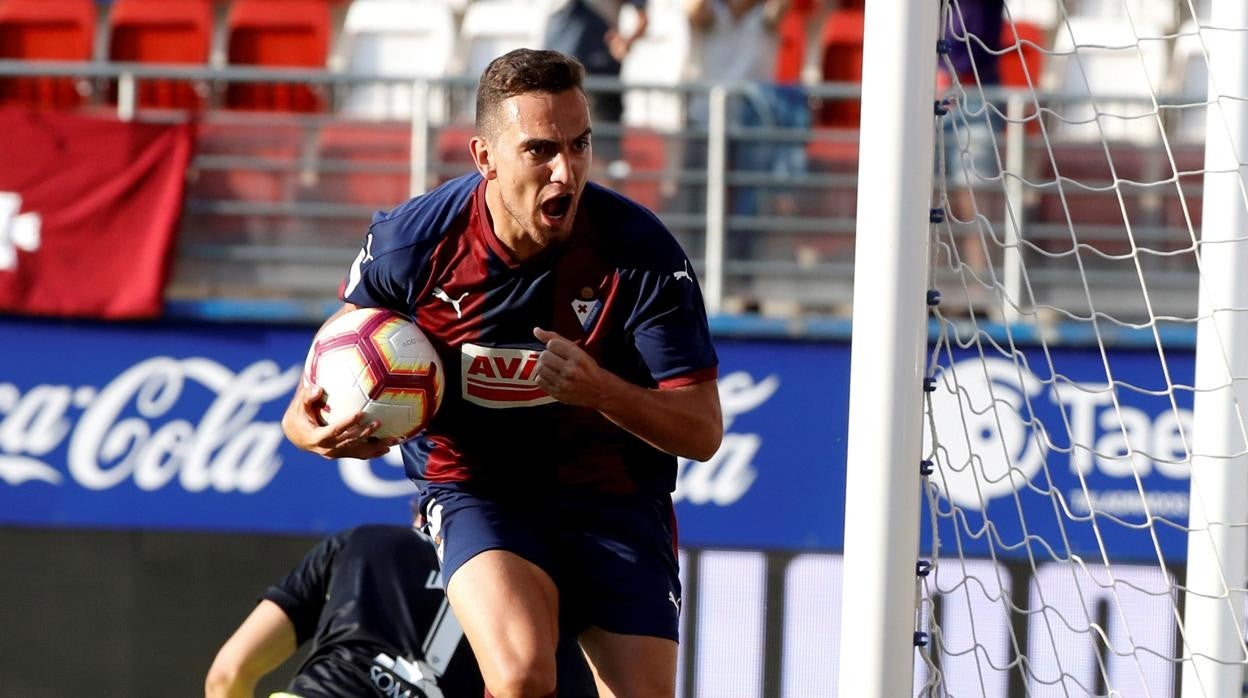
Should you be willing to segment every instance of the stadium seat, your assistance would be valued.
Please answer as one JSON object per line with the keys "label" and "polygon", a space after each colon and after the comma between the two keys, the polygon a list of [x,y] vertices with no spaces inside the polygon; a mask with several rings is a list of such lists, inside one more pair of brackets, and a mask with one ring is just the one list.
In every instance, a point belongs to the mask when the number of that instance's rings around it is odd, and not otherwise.
{"label": "stadium seat", "polygon": [[775,76],[776,82],[783,84],[800,82],[805,59],[807,27],[814,17],[815,7],[812,0],[798,0],[790,3],[780,20],[776,30],[778,42]]}
{"label": "stadium seat", "polygon": [[[691,44],[689,25],[681,6],[653,1],[648,11],[648,25],[645,34],[635,43],[622,63],[620,78],[625,85],[670,85],[677,88],[685,76],[682,67],[689,63]],[[623,92],[624,108],[623,121],[625,125],[673,132],[683,128],[685,117],[682,95],[677,90],[641,89],[632,88]],[[631,27],[623,26],[626,16],[621,18],[621,31],[632,32]]]}
{"label": "stadium seat", "polygon": [[[1040,25],[1024,21],[1015,21],[1012,26],[1008,20],[1003,23],[1000,41],[1002,52],[998,60],[998,73],[1001,86],[1035,90],[1041,85],[1046,54],[1045,50],[1049,45],[1048,32]],[[1039,120],[1033,119],[1027,122],[1027,133],[1036,134],[1041,132]],[[1025,107],[1023,118],[1032,118],[1036,113],[1036,106],[1033,99]]]}
{"label": "stadium seat", "polygon": [[[1207,32],[1202,36],[1196,23],[1190,20],[1180,28],[1171,58],[1165,91],[1183,105],[1198,105],[1171,111],[1169,115],[1170,141],[1171,150],[1179,176],[1178,186],[1186,196],[1188,212],[1193,225],[1198,229],[1202,219],[1202,202],[1205,134],[1208,108],[1202,105],[1208,97],[1208,68],[1205,55],[1210,43],[1222,38],[1231,38],[1228,32]],[[1177,194],[1166,198],[1165,224],[1186,231],[1188,222]]]}
{"label": "stadium seat", "polygon": [[1161,2],[1154,0],[1082,0],[1078,5],[1077,15],[1084,18],[1104,20],[1141,26],[1156,27],[1164,33],[1169,33],[1176,25],[1176,9],[1182,7],[1186,15],[1188,4],[1185,0],[1181,3]]}
{"label": "stadium seat", "polygon": [[[1155,144],[1160,138],[1158,118],[1152,114],[1157,91],[1163,83],[1168,51],[1168,39],[1159,27],[1086,17],[1072,17],[1056,34],[1053,53],[1048,59],[1042,87],[1058,96],[1052,107],[1058,116],[1048,132],[1062,139],[1083,141],[1124,140],[1141,145]],[[1097,94],[1120,95],[1122,99],[1092,99]]]}
{"label": "stadium seat", "polygon": [[[111,34],[108,59],[119,62],[204,65],[208,63],[212,40],[213,12],[211,0],[115,0],[110,16]],[[186,81],[168,80],[143,80],[137,84],[137,104],[141,107],[180,109],[198,109],[203,107],[207,89]],[[115,87],[109,97],[115,101]]]}
{"label": "stadium seat", "polygon": [[[329,8],[325,0],[234,0],[227,17],[228,41],[227,56],[229,65],[271,68],[298,67],[325,69],[328,55],[330,18]],[[326,103],[323,87],[292,83],[265,83],[235,82],[227,88],[225,103],[228,108],[244,110],[311,112],[323,110]]]}
{"label": "stadium seat", "polygon": [[[855,9],[841,9],[828,14],[823,25],[821,38],[822,50],[822,80],[829,82],[859,84],[861,80],[863,57],[863,37],[864,11]],[[857,128],[860,120],[860,99],[837,99],[825,98],[816,118],[817,125],[839,127]]]}
{"label": "stadium seat", "polygon": [[[1188,229],[1190,219],[1192,229],[1199,232],[1203,218],[1204,158],[1204,142],[1183,144],[1172,144],[1172,154],[1179,172],[1176,183],[1169,186],[1163,204],[1164,225],[1178,230],[1180,235],[1185,235]],[[1180,189],[1184,195],[1187,208],[1186,217],[1178,195]]]}
{"label": "stadium seat", "polygon": [[[440,78],[452,73],[456,44],[455,19],[451,8],[442,0],[356,0],[350,4],[344,20],[341,41],[341,60],[347,72],[371,75]],[[412,107],[412,88],[409,82],[396,83],[360,84],[350,86],[342,109],[351,116],[379,119],[410,119]],[[435,125],[444,123],[448,117],[445,90],[438,89],[431,95],[430,120]]]}
{"label": "stadium seat", "polygon": [[[1037,223],[1055,225],[1066,231],[1072,224],[1079,241],[1107,254],[1124,254],[1131,251],[1126,229],[1128,224],[1137,229],[1159,225],[1164,214],[1161,198],[1174,192],[1174,184],[1160,184],[1172,175],[1168,160],[1160,149],[1142,148],[1128,141],[1110,143],[1108,148],[1097,142],[1058,142],[1028,156],[1037,163],[1036,182],[1045,184],[1039,191],[1038,205],[1035,209]],[[1067,250],[1073,244],[1067,232],[1045,247],[1051,251]],[[1136,232],[1136,244],[1146,244]],[[1056,183],[1059,175],[1062,179],[1059,192]],[[1156,241],[1147,244],[1156,247]]]}
{"label": "stadium seat", "polygon": [[324,124],[319,130],[315,151],[317,176],[315,183],[305,189],[301,195],[303,199],[325,202],[367,205],[380,209],[388,209],[406,200],[410,193],[411,127],[405,123],[379,123],[371,121],[344,121]]}
{"label": "stadium seat", "polygon": [[670,140],[660,133],[650,129],[626,128],[623,133],[621,141],[622,158],[630,164],[631,176],[615,184],[621,193],[653,210],[660,210],[663,204],[662,181],[666,166],[666,154],[671,145]]}
{"label": "stadium seat", "polygon": [[223,121],[206,119],[197,126],[196,155],[236,162],[223,166],[194,168],[188,182],[188,196],[193,198],[232,200],[251,202],[279,202],[293,199],[298,186],[298,175],[304,154],[308,148],[309,135],[307,128],[290,118],[275,114],[265,116],[263,120]]}
{"label": "stadium seat", "polygon": [[[1198,33],[1199,29],[1195,22],[1190,21],[1182,26],[1175,42],[1166,83],[1168,94],[1179,96],[1179,100],[1183,105],[1200,104],[1208,98],[1208,70],[1205,54],[1205,39]],[[1176,140],[1186,143],[1203,143],[1205,136],[1207,109],[1201,105],[1174,111],[1171,115],[1171,132]],[[1216,40],[1218,33],[1210,32],[1207,40]]]}
{"label": "stadium seat", "polygon": [[[97,12],[94,0],[0,0],[0,59],[85,62],[93,59],[93,53]],[[70,77],[24,77],[0,79],[0,101],[44,108],[73,108],[81,105],[89,91],[86,83]]]}
{"label": "stadium seat", "polygon": [[461,167],[464,173],[470,170],[474,167],[468,145],[469,141],[476,134],[474,125],[451,124],[438,129],[434,139],[434,145],[436,161],[442,163]]}
{"label": "stadium seat", "polygon": [[1056,27],[1061,18],[1059,10],[1059,0],[1009,0],[1006,21],[1012,20],[1017,23],[1024,23],[1033,25],[1045,31],[1049,31]]}
{"label": "stadium seat", "polygon": [[1023,21],[1015,21],[1012,27],[1008,21],[1003,23],[1000,44],[1003,50],[998,61],[999,78],[1002,85],[1010,87],[1021,87],[1038,86],[1042,78],[1045,54],[1045,49],[1049,44],[1047,32],[1043,27],[1034,23]]}
{"label": "stadium seat", "polygon": [[544,44],[544,33],[548,15],[548,3],[538,0],[476,0],[467,6],[460,27],[460,43],[463,54],[461,62],[463,74],[476,79],[493,59],[516,48],[541,48]]}

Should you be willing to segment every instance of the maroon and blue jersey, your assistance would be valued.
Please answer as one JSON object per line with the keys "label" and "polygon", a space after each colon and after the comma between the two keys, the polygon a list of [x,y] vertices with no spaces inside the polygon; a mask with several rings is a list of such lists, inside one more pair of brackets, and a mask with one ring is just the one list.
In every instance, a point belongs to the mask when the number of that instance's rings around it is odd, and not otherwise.
{"label": "maroon and blue jersey", "polygon": [[561,404],[537,387],[532,376],[543,345],[532,336],[535,326],[554,331],[579,345],[605,369],[646,389],[678,387],[716,378],[718,361],[712,344],[700,290],[687,256],[656,217],[638,204],[593,183],[586,185],[571,238],[519,262],[494,234],[486,204],[484,179],[474,174],[453,180],[390,211],[376,216],[343,288],[342,299],[355,305],[388,308],[413,318],[440,352],[448,382],[442,407],[423,434],[402,445],[408,476],[420,482],[470,482],[483,485],[582,488],[605,492],[671,492],[675,479],[676,458],[645,443],[591,409]]}

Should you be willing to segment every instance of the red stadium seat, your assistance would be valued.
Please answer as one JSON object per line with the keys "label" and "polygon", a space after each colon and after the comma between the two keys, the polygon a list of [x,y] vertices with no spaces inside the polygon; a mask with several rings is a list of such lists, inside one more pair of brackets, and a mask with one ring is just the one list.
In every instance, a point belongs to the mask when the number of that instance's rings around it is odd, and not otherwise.
{"label": "red stadium seat", "polygon": [[[1178,172],[1178,183],[1167,188],[1167,195],[1163,202],[1164,207],[1165,225],[1184,231],[1188,228],[1188,219],[1183,213],[1183,206],[1177,194],[1179,188],[1184,193],[1188,212],[1193,227],[1198,230],[1202,220],[1203,173],[1205,156],[1203,142],[1192,144],[1172,144],[1171,149]],[[1162,177],[1172,172],[1168,169],[1161,172]]]}
{"label": "red stadium seat", "polygon": [[777,27],[778,48],[776,58],[775,78],[778,83],[787,84],[799,82],[805,57],[807,24],[812,20],[814,8],[813,4],[808,1],[792,3],[781,18]]}
{"label": "red stadium seat", "polygon": [[[1003,51],[998,60],[998,75],[1002,86],[1037,90],[1040,84],[1045,55],[1044,48],[1049,45],[1047,33],[1043,28],[1036,24],[1024,21],[1015,21],[1013,28],[1007,20],[1003,22],[1000,45]],[[1031,134],[1037,134],[1041,132],[1039,120],[1034,118],[1036,111],[1035,104],[1028,104],[1023,118],[1032,118],[1027,124],[1026,131]]]}
{"label": "red stadium seat", "polygon": [[1039,86],[1045,56],[1044,47],[1048,46],[1047,32],[1037,24],[1017,20],[1011,28],[1009,21],[1005,21],[1002,27],[1000,47],[1004,50],[998,61],[999,78],[1002,85],[1013,87],[1027,87],[1032,85]]}
{"label": "red stadium seat", "polygon": [[436,157],[439,162],[463,165],[466,171],[474,166],[468,146],[469,141],[475,135],[475,129],[472,125],[450,124],[439,129],[435,138]]}
{"label": "red stadium seat", "polygon": [[[83,62],[92,60],[93,54],[96,18],[96,8],[93,0],[0,0],[0,59],[70,61]],[[82,104],[86,92],[75,78],[32,77],[28,78],[7,78],[0,81],[0,101],[49,108],[73,108]]]}
{"label": "red stadium seat", "polygon": [[[290,67],[325,68],[329,46],[330,10],[325,0],[235,0],[227,17],[228,39],[228,62],[232,65],[245,65],[271,68]],[[323,111],[326,105],[323,89],[318,86],[284,83],[239,83],[228,86],[225,99],[226,107],[243,110],[309,112]]]}
{"label": "red stadium seat", "polygon": [[669,146],[663,134],[650,129],[627,128],[622,135],[621,144],[621,151],[623,159],[628,162],[635,177],[617,184],[620,192],[653,210],[658,210],[662,205],[662,191],[661,176],[665,169],[666,156]]}
{"label": "red stadium seat", "polygon": [[[1065,227],[1073,223],[1079,241],[1107,254],[1126,254],[1130,249],[1124,223],[1152,225],[1166,212],[1157,210],[1147,194],[1161,194],[1163,188],[1136,185],[1129,182],[1156,182],[1172,175],[1169,165],[1159,154],[1125,144],[1113,145],[1107,155],[1103,143],[1054,143],[1028,155],[1038,165],[1035,175],[1036,180],[1047,185],[1063,177],[1060,194],[1056,185],[1044,186],[1034,211],[1035,222]],[[1037,244],[1051,252],[1065,252],[1073,245],[1067,232],[1055,239]],[[1116,177],[1121,181],[1116,191],[1110,187]]]}
{"label": "red stadium seat", "polygon": [[411,127],[407,124],[394,122],[365,122],[329,122],[319,129],[316,145],[316,157],[324,166],[320,167],[316,180],[301,193],[304,198],[321,202],[369,205],[382,209],[388,209],[406,200],[410,194]]}
{"label": "red stadium seat", "polygon": [[[113,5],[110,18],[111,34],[109,57],[111,61],[124,62],[206,65],[209,59],[213,20],[212,0],[117,0]],[[186,81],[162,80],[145,80],[138,83],[138,105],[142,107],[197,109],[203,107],[204,95]]]}
{"label": "red stadium seat", "polygon": [[195,170],[188,186],[188,196],[207,199],[235,199],[243,201],[279,202],[292,199],[298,186],[299,163],[308,137],[305,128],[294,121],[273,116],[265,118],[262,129],[257,126],[261,122],[221,123],[205,121],[197,125],[197,155],[238,158],[260,165],[242,164],[225,167],[206,167]]}
{"label": "red stadium seat", "polygon": [[[841,9],[828,14],[823,26],[822,37],[822,74],[825,81],[843,83],[860,83],[862,72],[864,11],[855,9]],[[857,128],[860,120],[860,99],[838,100],[826,98],[816,117],[818,125]]]}

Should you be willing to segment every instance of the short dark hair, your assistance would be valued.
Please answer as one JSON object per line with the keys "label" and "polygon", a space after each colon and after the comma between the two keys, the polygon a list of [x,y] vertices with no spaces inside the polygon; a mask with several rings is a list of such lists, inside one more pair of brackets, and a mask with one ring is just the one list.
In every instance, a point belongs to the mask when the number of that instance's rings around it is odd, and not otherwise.
{"label": "short dark hair", "polygon": [[556,94],[572,89],[584,90],[582,85],[585,71],[583,65],[574,58],[553,50],[537,50],[521,48],[509,52],[493,60],[481,75],[476,100],[476,129],[479,135],[492,136],[497,124],[497,112],[502,102],[513,96],[533,92]]}

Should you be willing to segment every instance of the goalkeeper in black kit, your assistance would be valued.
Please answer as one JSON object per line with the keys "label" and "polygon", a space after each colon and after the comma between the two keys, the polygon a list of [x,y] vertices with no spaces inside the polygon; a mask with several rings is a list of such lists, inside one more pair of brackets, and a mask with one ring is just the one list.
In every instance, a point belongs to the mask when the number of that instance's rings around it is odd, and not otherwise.
{"label": "goalkeeper in black kit", "polygon": [[[295,653],[306,642],[312,641],[311,651],[282,696],[304,698],[384,696],[410,698],[477,698],[483,695],[483,683],[469,645],[445,598],[433,543],[417,529],[393,525],[366,525],[352,528],[324,539],[281,581],[267,589],[255,609],[219,650],[204,684],[207,698],[253,697],[258,681]],[[560,696],[597,696],[580,648],[573,643],[558,656]]]}

